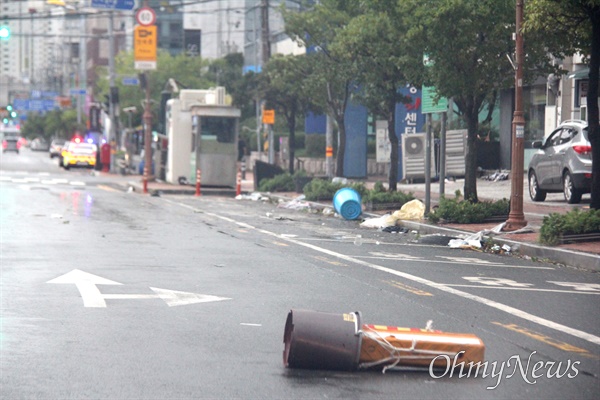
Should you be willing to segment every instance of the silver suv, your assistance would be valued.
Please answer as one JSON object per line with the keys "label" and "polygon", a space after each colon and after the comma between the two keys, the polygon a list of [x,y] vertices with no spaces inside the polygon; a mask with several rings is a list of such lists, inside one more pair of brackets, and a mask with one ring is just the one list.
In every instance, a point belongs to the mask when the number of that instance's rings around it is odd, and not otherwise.
{"label": "silver suv", "polygon": [[543,141],[535,141],[532,146],[539,149],[530,161],[528,173],[529,193],[532,201],[544,201],[548,192],[563,192],[566,201],[571,204],[580,203],[582,194],[591,192],[591,172],[592,164],[591,145],[588,138],[588,126],[586,121],[576,120],[567,120],[562,123]]}

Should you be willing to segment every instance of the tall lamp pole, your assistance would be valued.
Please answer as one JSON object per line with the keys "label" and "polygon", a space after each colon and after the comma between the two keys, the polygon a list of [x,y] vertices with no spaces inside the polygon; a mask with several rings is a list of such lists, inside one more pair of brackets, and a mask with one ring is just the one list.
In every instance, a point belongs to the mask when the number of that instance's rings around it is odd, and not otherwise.
{"label": "tall lamp pole", "polygon": [[145,97],[143,118],[144,124],[144,152],[145,157],[143,173],[143,193],[148,193],[148,183],[151,179],[152,171],[152,149],[151,145],[152,137],[152,116],[150,98],[150,86],[148,74],[145,72],[141,75],[142,81],[142,85],[145,90]]}
{"label": "tall lamp pole", "polygon": [[524,227],[528,224],[524,217],[523,208],[523,187],[524,165],[524,128],[525,122],[523,108],[523,69],[524,53],[522,29],[524,0],[517,0],[516,5],[516,60],[515,83],[515,110],[513,115],[512,128],[511,186],[510,211],[508,219],[505,224],[503,230],[506,231],[513,231]]}

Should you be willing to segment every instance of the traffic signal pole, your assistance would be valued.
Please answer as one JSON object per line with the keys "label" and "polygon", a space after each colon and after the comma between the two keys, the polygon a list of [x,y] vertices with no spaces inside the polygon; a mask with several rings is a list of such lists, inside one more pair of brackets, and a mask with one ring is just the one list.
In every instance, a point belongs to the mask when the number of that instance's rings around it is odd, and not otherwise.
{"label": "traffic signal pole", "polygon": [[512,125],[512,146],[511,169],[511,186],[510,209],[509,217],[502,230],[505,231],[514,231],[524,227],[528,224],[524,217],[523,206],[523,188],[524,166],[524,126],[525,124],[522,99],[523,95],[523,73],[524,53],[522,29],[523,17],[523,0],[517,0],[516,7],[516,60],[515,83],[515,108]]}

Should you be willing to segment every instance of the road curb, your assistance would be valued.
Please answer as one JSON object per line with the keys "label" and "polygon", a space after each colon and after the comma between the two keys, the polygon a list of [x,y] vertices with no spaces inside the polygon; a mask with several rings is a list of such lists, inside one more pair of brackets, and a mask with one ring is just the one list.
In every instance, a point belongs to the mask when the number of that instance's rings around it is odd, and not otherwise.
{"label": "road curb", "polygon": [[[600,256],[571,250],[544,246],[507,239],[500,236],[490,235],[483,235],[487,238],[491,238],[500,245],[506,244],[512,248],[514,253],[521,255],[566,265],[572,267],[596,271],[600,271]],[[401,223],[405,228],[416,230],[423,234],[440,234],[455,237],[467,236],[475,233],[473,232],[450,228],[414,221],[402,220]],[[281,200],[288,201],[293,200],[288,197],[267,193],[262,193],[263,196],[268,197],[277,201]],[[327,208],[333,208],[333,204],[325,204],[307,201],[313,207],[318,209]],[[379,217],[382,215],[363,212],[362,216],[369,217]]]}
{"label": "road curb", "polygon": [[[507,239],[500,236],[484,235],[487,238],[491,238],[500,245],[506,244],[518,254],[562,264],[573,267],[597,271],[600,271],[600,257],[596,255],[565,249],[547,247],[539,245]],[[472,235],[474,232],[465,231],[437,226],[413,221],[401,221],[402,225],[407,228],[417,230],[422,233],[431,234],[442,234],[457,237],[457,236]]]}

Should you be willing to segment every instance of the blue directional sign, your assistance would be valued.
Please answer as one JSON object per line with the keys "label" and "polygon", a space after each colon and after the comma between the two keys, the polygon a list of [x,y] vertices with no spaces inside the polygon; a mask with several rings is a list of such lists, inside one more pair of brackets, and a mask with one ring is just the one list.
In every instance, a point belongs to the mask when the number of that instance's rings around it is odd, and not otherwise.
{"label": "blue directional sign", "polygon": [[128,86],[138,86],[139,84],[139,79],[136,77],[123,77],[122,80],[122,84]]}
{"label": "blue directional sign", "polygon": [[91,5],[92,8],[110,9],[117,10],[133,10],[135,7],[135,0],[92,0]]}
{"label": "blue directional sign", "polygon": [[15,99],[12,104],[14,109],[20,111],[37,111],[44,112],[52,110],[58,108],[54,100],[48,100],[42,99],[38,100],[34,99]]}
{"label": "blue directional sign", "polygon": [[70,89],[70,95],[85,95],[86,93],[86,89]]}

